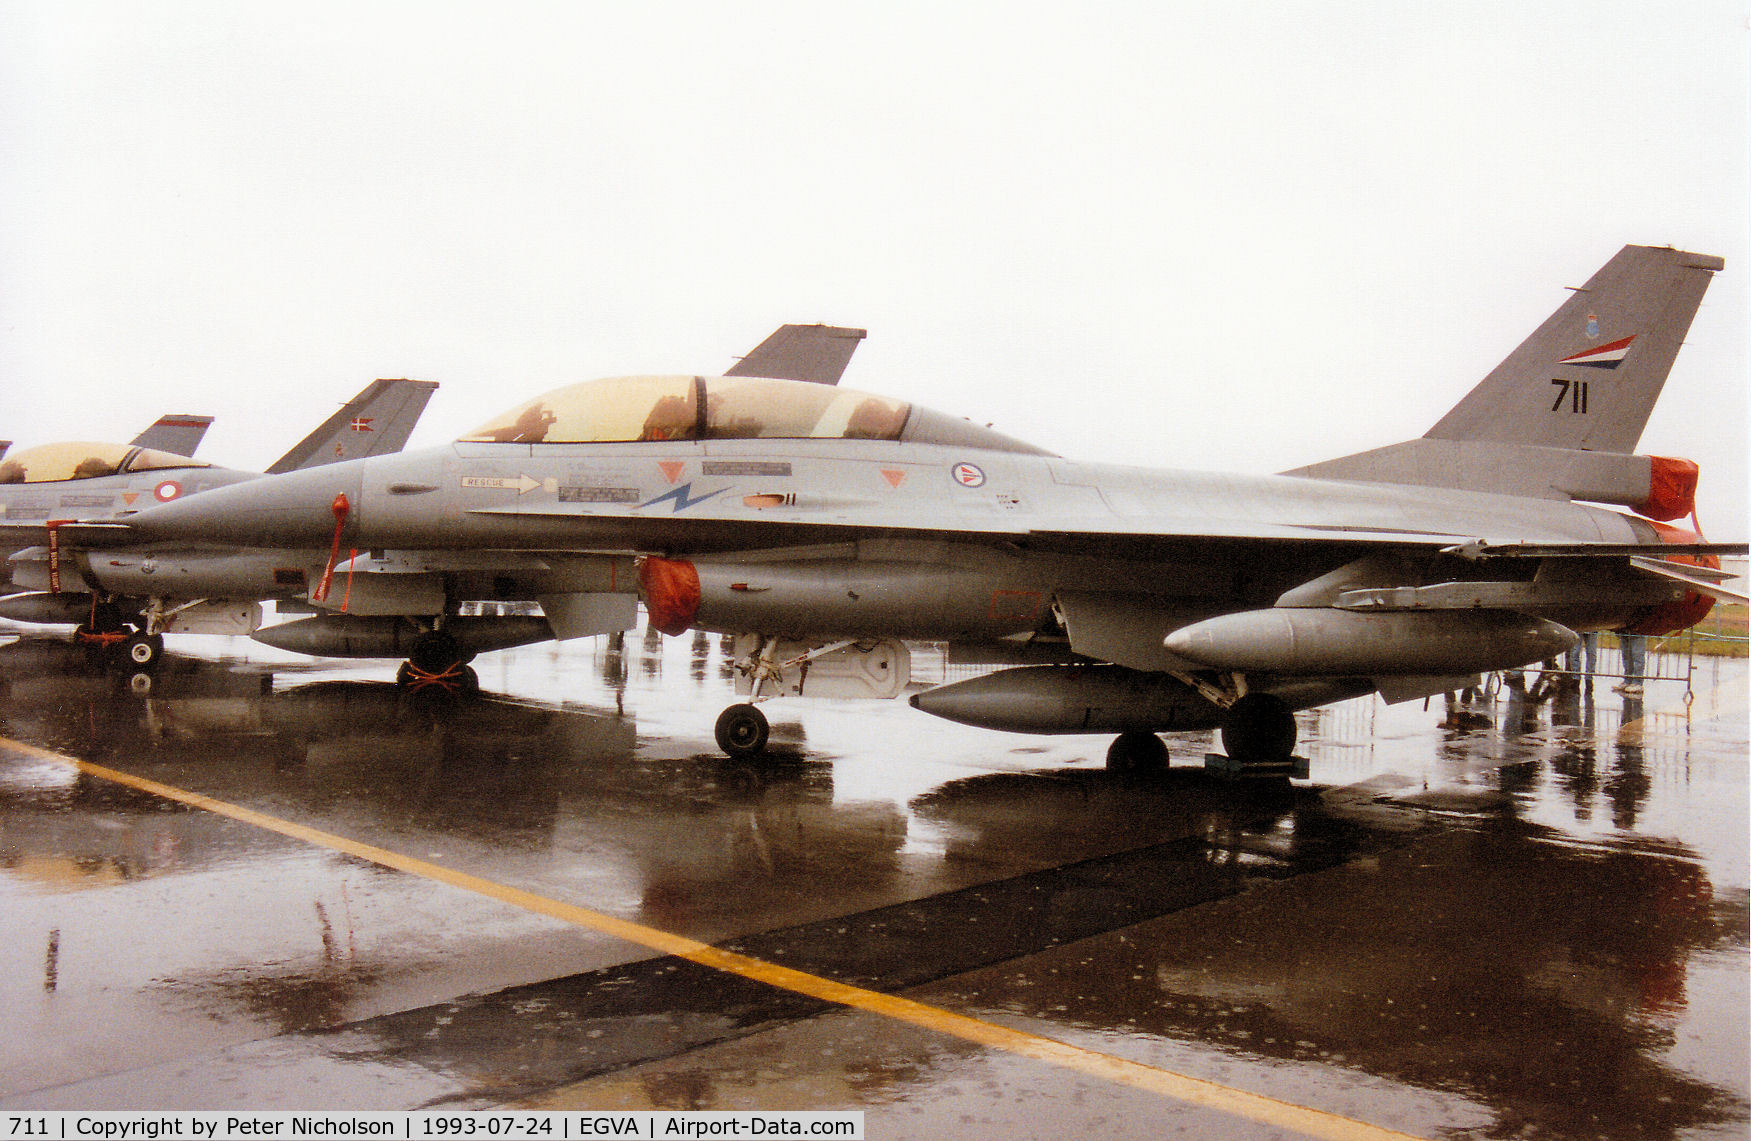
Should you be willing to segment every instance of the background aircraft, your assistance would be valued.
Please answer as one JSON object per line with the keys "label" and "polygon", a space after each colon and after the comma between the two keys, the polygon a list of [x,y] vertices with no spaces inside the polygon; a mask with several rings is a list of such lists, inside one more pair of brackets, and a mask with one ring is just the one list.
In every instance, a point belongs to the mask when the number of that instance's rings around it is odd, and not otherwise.
{"label": "background aircraft", "polygon": [[[1545,660],[1574,644],[1577,630],[1675,631],[1699,620],[1721,588],[1707,557],[1744,544],[1713,545],[1657,521],[1576,501],[1623,505],[1662,519],[1684,515],[1694,489],[1695,465],[1631,454],[1719,258],[1632,245],[1620,252],[1422,439],[1276,476],[1219,475],[1075,463],[969,422],[880,396],[749,377],[630,377],[579,384],[525,402],[445,447],[274,477],[146,511],[113,530],[127,542],[208,540],[331,551],[311,601],[333,612],[301,626],[316,653],[409,654],[401,677],[416,684],[461,681],[469,655],[524,635],[456,610],[467,599],[537,599],[557,637],[628,629],[642,599],[657,630],[737,632],[739,667],[752,701],[723,711],[718,743],[738,756],[764,749],[767,721],[752,702],[784,694],[896,696],[909,680],[905,638],[1002,647],[1018,667],[914,695],[916,708],[976,725],[1046,733],[1117,732],[1109,764],[1162,764],[1161,732],[1219,727],[1231,758],[1248,765],[1281,765],[1294,749],[1293,711],[1374,691],[1396,701],[1455,688],[1482,672]],[[87,527],[81,541],[106,542],[103,527]]]}
{"label": "background aircraft", "polygon": [[[190,459],[213,417],[180,414],[165,416],[126,445],[78,441],[36,446],[0,461],[0,509],[8,521],[120,517],[144,508],[261,475]],[[119,548],[96,561],[75,554],[64,566],[52,536],[50,545],[10,551],[6,564],[12,581],[37,592],[0,598],[0,615],[17,621],[78,625],[74,639],[103,647],[120,644],[135,665],[149,665],[158,658],[164,631],[247,633],[260,623],[254,605],[208,604],[206,598],[189,598],[191,605],[164,607],[164,590],[180,569]],[[268,472],[291,471],[401,450],[437,385],[428,381],[374,380],[272,465]],[[251,565],[283,594],[302,590],[302,571],[287,566],[282,552],[207,551],[204,562]]]}
{"label": "background aircraft", "polygon": [[131,442],[133,446],[192,457],[198,448],[213,420],[212,415],[184,414],[165,414],[134,438]]}
{"label": "background aircraft", "polygon": [[[163,632],[252,633],[260,626],[260,600],[297,598],[307,593],[311,570],[321,567],[325,553],[239,548],[212,544],[105,549],[101,558],[71,556],[73,574],[63,574],[57,535],[48,546],[14,554],[18,583],[37,591],[0,599],[0,615],[22,621],[81,624],[75,638],[106,645],[119,642],[133,666],[150,666],[161,652]],[[53,445],[18,455],[24,490],[14,497],[0,484],[0,498],[9,518],[45,517],[56,506],[91,520],[106,506],[120,518],[147,502],[165,502],[256,475],[218,468],[143,448],[146,432],[129,447],[83,444]],[[436,385],[428,382],[379,380],[360,393],[267,469],[269,476],[401,449]],[[737,363],[731,373],[769,371],[816,384],[835,385],[865,331],[834,326],[789,324],[780,327]],[[541,618],[512,618],[502,624],[537,642],[553,635]],[[190,421],[212,418],[166,417],[148,431],[191,430]]]}

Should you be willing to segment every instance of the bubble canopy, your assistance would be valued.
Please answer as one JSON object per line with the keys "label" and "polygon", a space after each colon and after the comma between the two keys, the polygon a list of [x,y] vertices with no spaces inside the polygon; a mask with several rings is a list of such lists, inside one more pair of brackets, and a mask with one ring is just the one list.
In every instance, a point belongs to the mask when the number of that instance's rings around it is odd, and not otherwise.
{"label": "bubble canopy", "polygon": [[14,453],[0,461],[0,484],[42,483],[85,479],[127,473],[190,468],[206,468],[212,465],[180,455],[124,444],[89,442],[64,442],[41,445]]}
{"label": "bubble canopy", "polygon": [[765,439],[861,440],[927,443],[1041,454],[1042,450],[984,428],[892,398],[816,383],[744,377],[636,376],[593,380],[551,391],[510,410],[460,438],[461,442],[546,444]]}

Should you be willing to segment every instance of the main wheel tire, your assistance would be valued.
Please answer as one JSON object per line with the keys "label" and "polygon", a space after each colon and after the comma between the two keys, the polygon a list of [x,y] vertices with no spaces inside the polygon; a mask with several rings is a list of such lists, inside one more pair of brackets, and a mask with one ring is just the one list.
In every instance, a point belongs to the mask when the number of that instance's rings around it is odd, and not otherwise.
{"label": "main wheel tire", "polygon": [[1220,730],[1222,743],[1230,757],[1240,762],[1278,762],[1286,760],[1293,754],[1297,733],[1293,713],[1285,702],[1270,694],[1254,693],[1243,696],[1231,706],[1224,716]]}
{"label": "main wheel tire", "polygon": [[722,750],[732,758],[743,759],[758,756],[764,752],[769,737],[770,729],[767,718],[755,705],[744,703],[727,707],[717,719],[715,730],[716,741]]}
{"label": "main wheel tire", "polygon": [[1170,760],[1167,746],[1157,734],[1140,731],[1128,731],[1119,735],[1110,745],[1106,757],[1106,766],[1109,772],[1133,774],[1157,773],[1169,767]]}
{"label": "main wheel tire", "polygon": [[441,631],[430,631],[417,637],[410,648],[408,659],[411,664],[429,674],[440,674],[467,660],[469,656],[464,654],[455,638]]}

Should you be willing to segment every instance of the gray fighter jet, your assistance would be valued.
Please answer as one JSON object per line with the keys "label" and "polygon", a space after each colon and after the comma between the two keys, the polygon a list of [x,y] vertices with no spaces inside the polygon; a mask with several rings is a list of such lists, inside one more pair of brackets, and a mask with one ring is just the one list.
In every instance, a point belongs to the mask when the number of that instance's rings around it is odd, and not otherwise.
{"label": "gray fighter jet", "polygon": [[[213,420],[211,416],[192,414],[165,414],[130,441],[133,446],[192,456]],[[0,440],[0,460],[10,449],[12,440]]]}
{"label": "gray fighter jet", "polygon": [[[32,591],[0,599],[0,616],[20,621],[79,625],[74,639],[105,647],[117,644],[133,667],[152,666],[162,649],[163,632],[249,634],[259,629],[262,600],[293,601],[307,594],[311,568],[320,568],[325,553],[245,548],[214,543],[108,547],[96,559],[74,551],[62,560],[59,519],[91,520],[132,514],[148,503],[165,502],[259,476],[255,473],[219,468],[161,450],[163,445],[182,444],[191,450],[212,417],[166,416],[129,445],[63,444],[31,449],[0,465],[0,508],[8,520],[45,519],[49,541],[12,554],[8,565],[17,584]],[[271,475],[400,451],[437,385],[411,380],[380,380],[367,387],[266,470]],[[739,362],[731,373],[766,372],[824,385],[836,385],[864,331],[823,325],[783,325]],[[507,619],[506,623],[551,636],[541,619]]]}
{"label": "gray fighter jet", "polygon": [[[399,676],[410,685],[466,685],[473,653],[532,639],[527,620],[462,617],[459,606],[474,599],[538,600],[549,632],[564,639],[630,628],[640,601],[657,630],[733,632],[746,702],[723,711],[718,743],[736,756],[762,752],[768,728],[756,702],[783,695],[895,697],[909,682],[908,640],[938,640],[1013,667],[913,695],[917,709],[978,726],[1044,733],[1118,733],[1108,759],[1115,768],[1163,764],[1162,731],[1219,728],[1231,762],[1253,768],[1286,765],[1295,745],[1294,711],[1372,692],[1397,701],[1452,689],[1482,673],[1552,659],[1588,630],[1673,631],[1695,623],[1724,591],[1714,557],[1746,546],[1712,543],[1659,521],[1687,514],[1697,472],[1688,462],[1631,454],[1719,258],[1632,245],[1618,254],[1421,439],[1279,475],[1221,475],[1076,463],[967,421],[879,395],[757,377],[640,376],[581,383],[525,401],[447,446],[265,479],[149,509],[112,528],[126,541],[211,541],[331,552],[308,597],[328,614],[273,629],[277,642],[312,652],[409,657]],[[110,542],[103,527],[83,527],[66,541]]]}
{"label": "gray fighter jet", "polygon": [[[34,592],[0,598],[0,616],[17,621],[77,625],[75,640],[102,647],[120,645],[131,661],[143,667],[157,660],[164,631],[250,633],[260,623],[255,599],[217,601],[185,595],[185,604],[164,605],[166,584],[176,577],[176,567],[162,566],[148,555],[116,548],[97,561],[77,556],[64,566],[59,557],[58,543],[10,550],[6,564],[11,581]],[[0,511],[8,522],[38,520],[52,530],[60,519],[99,519],[130,514],[149,504],[168,502],[264,474],[220,467],[190,458],[213,417],[174,413],[161,418],[127,445],[79,441],[33,446],[0,461]],[[398,451],[404,445],[437,385],[428,381],[374,380],[267,470],[285,472]],[[205,553],[205,561],[243,562],[266,572],[276,588],[258,598],[303,591],[303,575],[279,551]]]}

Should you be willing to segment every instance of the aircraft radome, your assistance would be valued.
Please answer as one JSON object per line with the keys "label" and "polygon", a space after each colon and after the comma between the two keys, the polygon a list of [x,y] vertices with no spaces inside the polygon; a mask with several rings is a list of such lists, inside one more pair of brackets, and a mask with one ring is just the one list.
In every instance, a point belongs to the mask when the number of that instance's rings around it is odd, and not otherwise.
{"label": "aircraft radome", "polygon": [[1217,728],[1235,766],[1281,769],[1295,748],[1293,711],[1373,692],[1398,701],[1456,688],[1480,673],[1552,659],[1588,630],[1671,632],[1695,623],[1724,591],[1715,555],[1737,551],[1666,524],[1691,512],[1696,465],[1632,453],[1719,258],[1635,245],[1619,252],[1422,438],[1276,475],[1224,475],[1079,463],[962,420],[881,395],[755,377],[637,376],[587,382],[530,399],[446,446],[251,481],[66,535],[68,543],[217,541],[331,551],[327,572],[309,599],[329,613],[273,631],[312,653],[408,654],[399,676],[410,685],[468,685],[471,655],[529,634],[457,612],[470,599],[536,599],[552,635],[568,639],[630,628],[641,600],[658,630],[736,633],[739,683],[750,699],[720,716],[717,741],[732,755],[761,753],[768,729],[756,702],[787,695],[896,697],[909,684],[906,640],[948,641],[954,653],[1011,667],[912,695],[917,709],[970,724],[1034,733],[1117,733],[1108,762],[1117,768],[1163,764],[1162,731]]}

